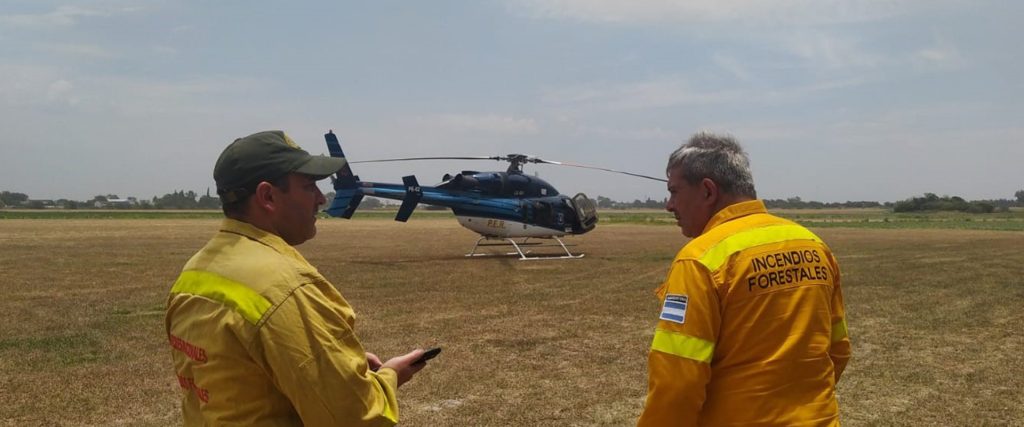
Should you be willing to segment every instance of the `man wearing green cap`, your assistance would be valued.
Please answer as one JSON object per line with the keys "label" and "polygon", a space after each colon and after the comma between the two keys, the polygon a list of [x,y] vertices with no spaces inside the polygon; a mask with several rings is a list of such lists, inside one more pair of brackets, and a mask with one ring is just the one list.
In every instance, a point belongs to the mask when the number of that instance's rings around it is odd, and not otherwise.
{"label": "man wearing green cap", "polygon": [[294,247],[314,237],[317,208],[326,201],[316,183],[346,166],[342,158],[309,155],[281,131],[265,131],[235,140],[223,151],[214,168],[214,177],[226,217],[216,235],[187,263],[171,290],[166,313],[166,328],[177,378],[182,390],[182,411],[185,425],[331,425],[390,426],[398,423],[397,388],[426,365],[414,362],[423,354],[421,348],[382,363],[374,354],[365,352],[354,332],[355,313],[342,296]]}

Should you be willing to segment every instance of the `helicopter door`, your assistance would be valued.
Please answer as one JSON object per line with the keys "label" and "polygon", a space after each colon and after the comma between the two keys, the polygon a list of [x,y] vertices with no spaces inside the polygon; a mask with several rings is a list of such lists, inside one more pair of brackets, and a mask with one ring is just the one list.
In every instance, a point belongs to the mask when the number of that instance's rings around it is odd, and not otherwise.
{"label": "helicopter door", "polygon": [[577,215],[582,232],[589,231],[595,227],[598,220],[595,203],[583,193],[579,193],[572,198],[572,203]]}
{"label": "helicopter door", "polygon": [[534,224],[542,227],[560,230],[565,228],[564,214],[553,206],[550,201],[544,200],[535,201],[530,204],[532,216],[528,219]]}

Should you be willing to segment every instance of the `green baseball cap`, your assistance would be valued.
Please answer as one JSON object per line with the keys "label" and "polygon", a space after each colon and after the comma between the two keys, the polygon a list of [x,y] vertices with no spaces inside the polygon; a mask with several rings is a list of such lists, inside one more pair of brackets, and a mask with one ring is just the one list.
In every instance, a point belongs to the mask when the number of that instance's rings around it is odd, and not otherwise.
{"label": "green baseball cap", "polygon": [[235,140],[225,148],[216,162],[213,174],[218,194],[224,203],[231,203],[243,199],[254,190],[256,185],[263,181],[270,181],[294,172],[311,176],[317,179],[323,179],[335,173],[346,165],[345,158],[322,156],[314,156],[302,149],[282,131],[274,130],[260,132]]}

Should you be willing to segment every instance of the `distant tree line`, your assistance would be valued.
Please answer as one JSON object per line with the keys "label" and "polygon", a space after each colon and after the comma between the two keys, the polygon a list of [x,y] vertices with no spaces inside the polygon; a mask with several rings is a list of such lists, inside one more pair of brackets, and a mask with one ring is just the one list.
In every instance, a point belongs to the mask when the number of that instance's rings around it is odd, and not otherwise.
{"label": "distant tree line", "polygon": [[15,192],[6,191],[2,191],[0,194],[0,206],[18,206],[28,201],[29,197],[27,194]]}
{"label": "distant tree line", "polygon": [[869,208],[892,207],[892,202],[881,203],[874,201],[857,201],[835,202],[803,201],[800,197],[791,197],[786,199],[764,199],[766,207],[774,209],[814,209],[837,208]]}
{"label": "distant tree line", "polygon": [[[177,190],[159,197],[154,196],[151,200],[139,200],[133,197],[121,198],[114,194],[98,195],[89,200],[79,201],[66,199],[48,200],[34,200],[24,193],[0,190],[0,208],[20,208],[41,209],[45,208],[76,209],[102,208],[115,209],[221,209],[220,198],[210,195],[209,188],[204,196],[193,191]],[[1015,199],[1002,199],[969,201],[957,196],[939,196],[933,193],[926,193],[921,197],[915,197],[897,202],[856,201],[832,202],[805,201],[798,197],[783,199],[764,199],[766,206],[773,209],[877,208],[889,208],[896,212],[947,211],[957,211],[973,213],[987,213],[1005,211],[1014,206],[1024,207],[1024,188],[1014,193]],[[599,209],[625,209],[646,208],[661,209],[665,207],[667,199],[656,200],[648,197],[644,200],[636,199],[631,202],[621,202],[599,195],[596,200]],[[389,206],[380,200],[372,197],[365,197],[359,207],[365,209],[374,209]],[[328,203],[334,198],[334,191],[324,195]]]}
{"label": "distant tree line", "polygon": [[623,202],[615,201],[607,197],[598,195],[596,200],[598,209],[624,209],[647,208],[663,209],[666,205],[668,199],[657,200],[649,198],[649,197],[644,200],[636,199],[631,202]]}
{"label": "distant tree line", "polygon": [[[897,212],[940,211],[957,211],[975,213],[1006,212],[1010,207],[1019,206],[1024,207],[1024,190],[1020,190],[1015,193],[1015,199],[1002,199],[969,201],[957,196],[944,196],[940,197],[933,193],[925,193],[923,197],[915,197],[897,202],[857,201],[835,202],[803,201],[800,197],[792,197],[785,199],[764,199],[766,206],[771,209],[828,209],[851,208],[887,208]],[[638,200],[631,202],[619,202],[603,196],[597,196],[597,208],[608,209],[654,208],[664,208],[667,200],[655,200],[648,198],[644,201]]]}
{"label": "distant tree line", "polygon": [[221,204],[219,197],[210,196],[208,191],[207,195],[200,196],[193,191],[186,191],[180,190],[158,197],[154,196],[151,203],[152,208],[159,209],[221,209]]}
{"label": "distant tree line", "polygon": [[[969,201],[957,196],[944,196],[940,197],[933,193],[925,193],[923,197],[916,197],[898,202],[893,207],[894,212],[948,211],[956,211],[972,213],[991,213],[996,211],[996,204],[991,201]],[[1009,205],[1007,204],[1002,207],[1008,209]],[[1006,202],[1013,203],[1012,201],[1007,200]]]}
{"label": "distant tree line", "polygon": [[151,200],[144,199],[140,200],[134,197],[122,198],[115,194],[97,195],[90,199],[83,201],[66,199],[48,200],[31,199],[27,194],[7,191],[0,192],[0,207],[15,208],[43,209],[47,208],[70,209],[89,209],[93,208],[112,209],[221,209],[220,199],[207,193],[201,196],[193,191],[178,190],[159,197],[154,196]]}

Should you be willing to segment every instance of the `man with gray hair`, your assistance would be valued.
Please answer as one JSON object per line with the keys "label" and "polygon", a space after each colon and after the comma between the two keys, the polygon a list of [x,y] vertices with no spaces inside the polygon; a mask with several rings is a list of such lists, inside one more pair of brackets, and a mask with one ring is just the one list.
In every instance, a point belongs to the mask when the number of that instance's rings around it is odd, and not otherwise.
{"label": "man with gray hair", "polygon": [[648,360],[649,389],[639,426],[718,425],[839,425],[839,412],[834,389],[851,355],[837,263],[829,248],[816,235],[796,223],[768,214],[763,201],[757,200],[747,155],[735,139],[704,132],[697,134],[671,154],[667,168],[669,198],[665,209],[673,213],[684,236],[692,238],[676,255],[666,279],[656,292],[662,304]]}

